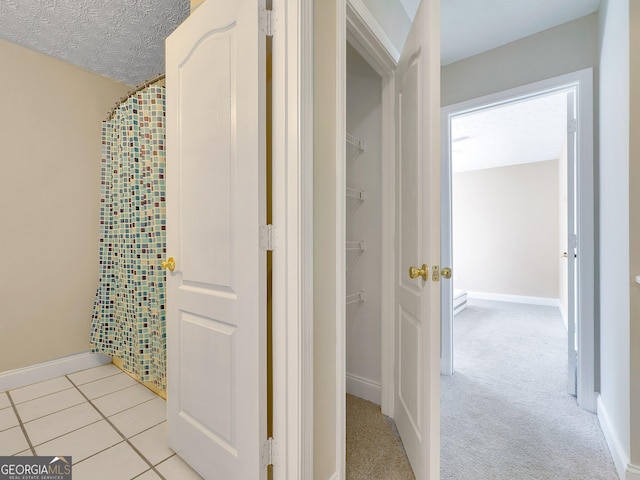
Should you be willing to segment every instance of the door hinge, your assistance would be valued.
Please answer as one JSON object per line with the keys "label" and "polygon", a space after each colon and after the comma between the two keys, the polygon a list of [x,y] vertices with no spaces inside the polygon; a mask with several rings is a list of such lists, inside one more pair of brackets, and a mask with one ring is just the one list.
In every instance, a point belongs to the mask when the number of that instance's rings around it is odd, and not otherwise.
{"label": "door hinge", "polygon": [[263,5],[259,9],[259,16],[260,30],[267,36],[272,37],[275,33],[276,21],[276,10],[267,10]]}
{"label": "door hinge", "polygon": [[271,465],[276,466],[278,458],[278,445],[276,441],[270,436],[264,443],[262,447],[261,463],[263,468]]}
{"label": "door hinge", "polygon": [[260,249],[264,251],[274,251],[276,247],[276,236],[275,227],[271,224],[260,226],[260,232],[259,241]]}
{"label": "door hinge", "polygon": [[569,119],[567,125],[568,133],[576,133],[577,131],[578,124],[576,119]]}

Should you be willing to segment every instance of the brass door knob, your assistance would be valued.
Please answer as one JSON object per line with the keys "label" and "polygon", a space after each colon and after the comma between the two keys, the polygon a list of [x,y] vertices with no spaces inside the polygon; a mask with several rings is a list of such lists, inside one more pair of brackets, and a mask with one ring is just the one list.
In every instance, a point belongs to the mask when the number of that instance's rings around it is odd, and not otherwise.
{"label": "brass door knob", "polygon": [[409,268],[409,274],[410,278],[414,279],[420,276],[421,276],[424,281],[428,281],[428,266],[425,264],[423,264],[421,269],[416,268],[418,267],[413,267],[413,266]]}
{"label": "brass door knob", "polygon": [[447,267],[443,268],[440,271],[441,276],[447,279],[450,279],[452,275],[452,271],[451,268]]}
{"label": "brass door knob", "polygon": [[176,265],[175,260],[173,257],[169,257],[169,259],[161,262],[161,266],[163,269],[167,269],[172,272],[174,271]]}

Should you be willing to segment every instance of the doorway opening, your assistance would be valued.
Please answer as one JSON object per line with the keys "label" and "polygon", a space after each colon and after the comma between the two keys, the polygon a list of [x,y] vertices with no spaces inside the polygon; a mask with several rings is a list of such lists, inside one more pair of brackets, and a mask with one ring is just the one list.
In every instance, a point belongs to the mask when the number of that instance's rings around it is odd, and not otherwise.
{"label": "doorway opening", "polygon": [[[519,371],[533,350],[534,337],[547,327],[555,333],[543,341],[535,360],[547,355],[554,358],[554,395],[569,405],[573,403],[567,392],[576,396],[578,405],[589,412],[595,412],[594,246],[593,129],[591,70],[589,69],[442,108],[442,263],[454,264],[454,285],[443,284],[441,366],[444,403],[450,385],[470,380],[466,353],[475,352],[479,376],[501,375],[506,390],[521,382],[514,390],[527,391],[536,375],[522,375],[509,382],[509,371],[496,375],[490,355],[485,357],[476,347],[481,344],[485,353],[499,352],[500,363],[513,365]],[[524,401],[532,406],[547,386],[542,382],[543,387],[528,392]],[[443,431],[451,424],[443,402]],[[455,357],[460,359],[461,372],[455,380]],[[515,320],[492,330],[502,317]],[[452,451],[443,435],[443,455]],[[506,401],[499,410],[501,414],[509,411],[510,404]],[[518,322],[519,326],[510,337],[505,332]],[[464,351],[458,351],[454,339],[454,326],[457,322],[455,337]],[[526,337],[531,343],[518,344],[518,338]],[[544,348],[545,343],[555,345],[554,352]],[[463,311],[467,298],[470,306]],[[539,440],[546,441],[546,432]],[[535,408],[522,411],[531,413]]]}
{"label": "doorway opening", "polygon": [[384,262],[383,197],[386,193],[384,184],[383,163],[388,161],[383,154],[383,78],[353,46],[347,43],[346,60],[346,155],[345,252],[346,274],[345,308],[346,358],[346,478],[369,478],[373,476],[413,479],[413,473],[392,419],[384,415],[382,410],[383,318],[386,298],[383,281]]}
{"label": "doorway opening", "polygon": [[[454,373],[453,298],[460,298],[460,291],[471,290],[471,296],[560,306],[567,329],[568,388],[585,410],[595,412],[595,343],[594,310],[593,163],[591,70],[589,69],[447,107],[442,110],[442,263],[454,263],[454,286],[443,284],[441,373],[450,375]],[[457,174],[467,193],[472,194],[467,176],[481,178],[491,193],[468,201],[463,194],[457,197],[464,217],[471,207],[494,201],[493,212],[513,208],[509,229],[494,224],[495,214],[473,215],[473,222],[483,222],[481,229],[485,238],[473,236],[459,223],[457,235],[452,229],[454,198],[451,181]],[[542,191],[526,182],[516,188],[515,183],[519,176],[530,181],[541,174],[545,164],[533,165],[533,153],[541,160],[548,161],[546,179],[554,184]],[[538,132],[548,130],[549,141],[535,140],[536,144],[513,151],[532,129]],[[530,125],[523,128],[522,140],[514,127],[527,122],[526,105],[535,108]],[[459,255],[454,251],[456,234],[460,245],[465,245],[462,237],[473,237],[474,248],[461,247]],[[487,135],[490,125],[503,124],[501,138]],[[529,243],[538,247],[546,244],[546,254],[535,248],[524,248]],[[549,216],[554,216],[552,203],[557,206],[557,219],[549,223]],[[508,238],[513,231],[520,231],[520,239]],[[527,187],[529,207],[522,207]],[[547,222],[535,224],[532,220],[536,216]],[[506,182],[496,186],[497,177]],[[546,203],[548,213],[541,211]],[[545,112],[554,117],[551,121]],[[510,199],[505,196],[512,190]]]}
{"label": "doorway opening", "polygon": [[[464,309],[467,298],[474,298],[558,307],[567,330],[569,321],[569,297],[575,302],[575,295],[569,295],[568,237],[575,234],[575,188],[568,188],[568,155],[575,150],[567,147],[567,133],[568,117],[575,118],[574,109],[568,114],[568,98],[576,93],[571,89],[567,91],[553,92],[452,118],[452,240],[454,267],[454,309],[456,313]],[[575,268],[572,268],[571,289],[575,286]],[[570,189],[572,198],[567,198]]]}

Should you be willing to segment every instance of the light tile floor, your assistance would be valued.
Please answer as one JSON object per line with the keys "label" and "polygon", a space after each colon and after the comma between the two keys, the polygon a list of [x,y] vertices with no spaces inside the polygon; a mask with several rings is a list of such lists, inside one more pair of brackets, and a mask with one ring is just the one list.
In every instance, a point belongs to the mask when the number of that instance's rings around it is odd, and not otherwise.
{"label": "light tile floor", "polygon": [[201,478],[167,446],[166,415],[166,402],[113,365],[109,364],[35,384],[0,393],[0,456],[15,455],[71,456],[73,461],[73,480],[159,480],[188,480]]}

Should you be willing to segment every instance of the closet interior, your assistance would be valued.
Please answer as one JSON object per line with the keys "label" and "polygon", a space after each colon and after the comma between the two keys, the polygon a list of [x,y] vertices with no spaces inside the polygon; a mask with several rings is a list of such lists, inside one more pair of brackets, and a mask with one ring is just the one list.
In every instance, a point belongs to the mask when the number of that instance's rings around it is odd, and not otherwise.
{"label": "closet interior", "polygon": [[383,135],[383,79],[351,45],[347,44],[346,105],[346,242],[345,246],[346,272],[346,438],[346,479],[371,478],[393,478],[399,480],[414,480],[414,476],[393,421],[382,414],[380,406],[382,401],[382,354],[383,240],[383,160]]}
{"label": "closet interior", "polygon": [[382,237],[381,186],[382,79],[352,46],[347,44],[347,70],[346,93],[347,102],[346,121],[346,243],[345,247],[346,269],[346,363],[347,393],[381,405],[381,241]]}

